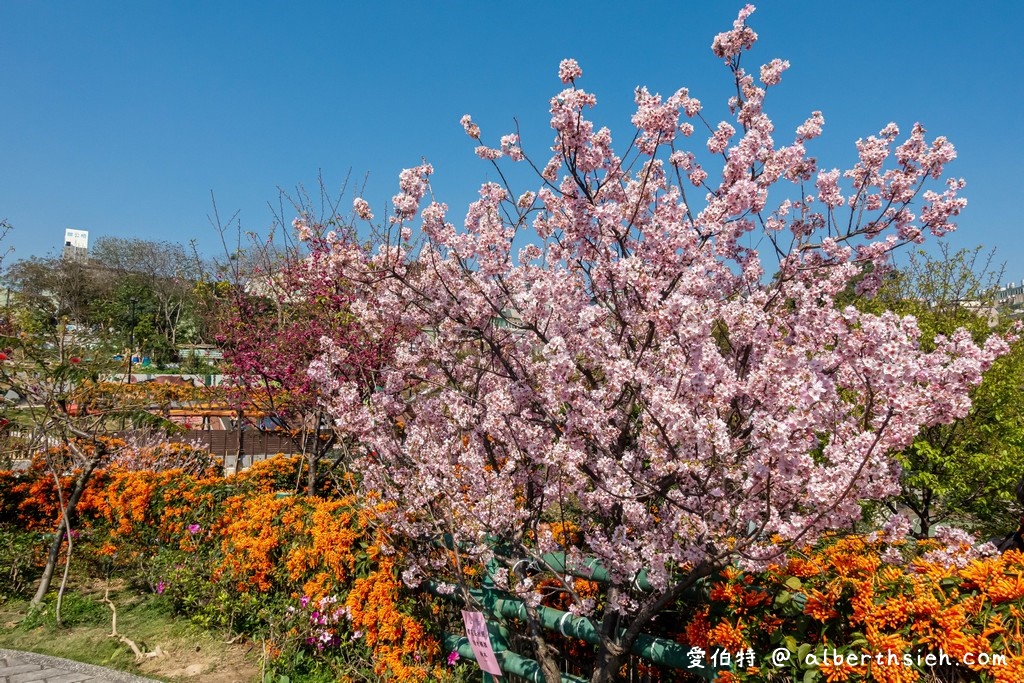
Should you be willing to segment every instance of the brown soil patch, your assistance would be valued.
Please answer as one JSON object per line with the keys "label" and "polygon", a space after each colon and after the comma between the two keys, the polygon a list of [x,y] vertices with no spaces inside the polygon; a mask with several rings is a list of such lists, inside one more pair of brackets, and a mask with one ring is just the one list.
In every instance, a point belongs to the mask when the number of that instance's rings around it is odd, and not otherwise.
{"label": "brown soil patch", "polygon": [[162,657],[152,658],[139,665],[139,674],[147,676],[152,676],[177,681],[187,681],[197,683],[250,683],[258,681],[261,673],[258,664],[258,647],[239,644],[224,644],[222,648],[213,649],[181,643],[176,645],[160,646],[165,653]]}

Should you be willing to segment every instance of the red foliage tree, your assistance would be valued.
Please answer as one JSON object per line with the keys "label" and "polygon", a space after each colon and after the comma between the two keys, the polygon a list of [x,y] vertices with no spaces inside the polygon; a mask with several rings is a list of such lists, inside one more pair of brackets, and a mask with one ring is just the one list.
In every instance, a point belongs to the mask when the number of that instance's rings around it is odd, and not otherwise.
{"label": "red foliage tree", "polygon": [[334,255],[342,251],[350,258],[367,258],[367,249],[357,245],[353,231],[324,234],[324,226],[305,218],[294,221],[302,246],[293,246],[272,259],[270,250],[263,247],[259,266],[245,285],[236,285],[220,333],[237,410],[264,417],[265,423],[288,432],[297,442],[309,463],[306,492],[313,496],[317,483],[317,465],[330,450],[339,444],[339,435],[323,405],[320,389],[307,372],[310,361],[322,355],[322,340],[331,339],[340,371],[366,396],[374,390],[377,372],[389,359],[401,330],[396,326],[376,326],[372,331],[362,325],[351,312],[354,290],[340,273],[345,264]]}

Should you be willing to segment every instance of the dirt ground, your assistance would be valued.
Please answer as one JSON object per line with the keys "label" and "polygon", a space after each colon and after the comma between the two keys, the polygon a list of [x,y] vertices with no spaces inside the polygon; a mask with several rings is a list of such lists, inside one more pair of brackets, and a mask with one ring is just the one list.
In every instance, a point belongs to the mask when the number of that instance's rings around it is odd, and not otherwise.
{"label": "dirt ground", "polygon": [[193,647],[185,643],[163,647],[164,656],[149,659],[140,665],[138,671],[142,675],[177,681],[188,681],[198,683],[251,683],[260,679],[260,668],[254,659],[258,656],[258,646],[235,644],[225,644],[223,648],[213,651],[198,645]]}

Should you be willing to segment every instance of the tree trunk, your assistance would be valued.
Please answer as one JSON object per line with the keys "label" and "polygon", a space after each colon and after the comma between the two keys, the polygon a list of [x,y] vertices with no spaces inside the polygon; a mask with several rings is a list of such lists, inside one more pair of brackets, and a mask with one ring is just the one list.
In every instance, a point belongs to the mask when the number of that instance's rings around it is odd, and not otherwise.
{"label": "tree trunk", "polygon": [[237,442],[236,459],[234,469],[234,474],[238,475],[241,471],[242,466],[241,463],[244,456],[244,443],[243,420],[243,411],[239,408],[236,413],[237,419],[237,427],[238,433]]}
{"label": "tree trunk", "polygon": [[99,460],[98,456],[94,457],[88,463],[77,479],[71,494],[67,502],[65,514],[61,516],[47,555],[47,561],[37,590],[31,602],[32,607],[39,606],[49,589],[57,565],[65,531],[68,527],[68,518],[73,517],[78,503],[90,478]]}
{"label": "tree trunk", "polygon": [[[561,673],[555,656],[555,650],[548,643],[544,635],[544,631],[538,611],[535,607],[524,601],[524,605],[526,613],[526,622],[529,632],[529,637],[534,646],[535,653],[535,660],[539,665],[544,678],[544,683],[561,683]],[[512,566],[515,579],[521,581],[525,578],[525,573],[518,562]]]}
{"label": "tree trunk", "polygon": [[[303,449],[307,451],[307,461],[308,467],[306,493],[310,498],[316,494],[317,471],[318,463],[322,454],[321,451],[322,445],[319,438],[320,431],[322,423],[322,415],[318,411],[313,434],[305,433],[303,439]],[[310,448],[310,437],[312,440],[312,447]]]}
{"label": "tree trunk", "polygon": [[616,636],[619,629],[619,614],[610,607],[617,601],[619,589],[613,586],[608,589],[607,597],[609,604],[606,608],[601,622],[599,631],[601,642],[598,648],[593,674],[591,679],[592,683],[608,683],[615,680],[618,672],[621,667],[622,651],[618,645]]}
{"label": "tree trunk", "polygon": [[318,457],[316,450],[307,453],[307,460],[308,470],[307,474],[306,495],[310,497],[314,496],[316,492]]}
{"label": "tree trunk", "polygon": [[618,674],[627,658],[642,628],[648,624],[663,610],[677,600],[692,586],[701,579],[711,575],[721,567],[713,563],[702,563],[690,570],[689,574],[682,580],[663,593],[649,596],[625,629],[620,629],[620,615],[609,607],[616,601],[619,588],[611,587],[608,592],[608,602],[600,628],[600,642],[591,683],[609,683],[618,680]]}
{"label": "tree trunk", "polygon": [[542,630],[536,608],[526,605],[531,640],[534,642],[536,656],[546,683],[562,683],[561,672],[557,661],[554,656],[555,650],[547,642],[543,635]]}

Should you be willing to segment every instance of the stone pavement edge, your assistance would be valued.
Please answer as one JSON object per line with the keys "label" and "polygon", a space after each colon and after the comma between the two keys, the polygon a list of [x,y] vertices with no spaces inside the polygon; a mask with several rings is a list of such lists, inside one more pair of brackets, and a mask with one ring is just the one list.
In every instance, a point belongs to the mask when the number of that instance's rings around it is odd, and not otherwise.
{"label": "stone pavement edge", "polygon": [[123,672],[61,658],[26,652],[0,649],[0,683],[161,683],[153,679],[149,679]]}

